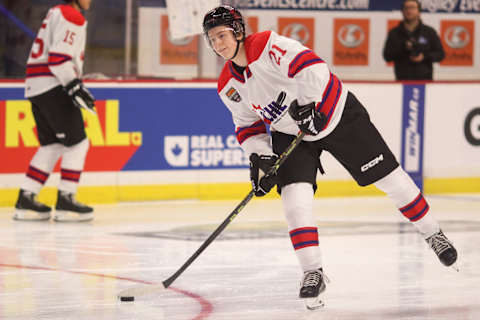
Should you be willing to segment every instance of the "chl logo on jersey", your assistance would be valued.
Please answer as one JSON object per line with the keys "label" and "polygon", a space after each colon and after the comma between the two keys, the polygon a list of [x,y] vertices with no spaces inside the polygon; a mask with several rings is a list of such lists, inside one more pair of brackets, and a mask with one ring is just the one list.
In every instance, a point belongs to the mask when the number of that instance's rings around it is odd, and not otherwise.
{"label": "chl logo on jersey", "polygon": [[260,115],[264,120],[265,123],[269,124],[274,123],[278,121],[282,118],[287,107],[286,105],[279,105],[276,101],[272,101],[268,106],[262,108],[262,107],[263,106],[259,105],[252,104],[252,106],[256,112],[260,114]]}
{"label": "chl logo on jersey", "polygon": [[239,102],[241,101],[241,97],[236,89],[232,87],[229,87],[231,88],[227,90],[226,95],[230,100],[235,102]]}

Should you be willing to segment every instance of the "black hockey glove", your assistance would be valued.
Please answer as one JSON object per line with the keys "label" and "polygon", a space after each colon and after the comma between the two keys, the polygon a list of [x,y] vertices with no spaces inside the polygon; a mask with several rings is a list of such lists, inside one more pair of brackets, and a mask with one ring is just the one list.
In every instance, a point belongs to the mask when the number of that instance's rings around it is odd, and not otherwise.
{"label": "black hockey glove", "polygon": [[73,102],[75,106],[79,108],[83,108],[90,112],[96,114],[94,107],[95,99],[88,89],[84,86],[82,81],[79,79],[74,79],[65,86],[65,90],[70,97],[71,97]]}
{"label": "black hockey glove", "polygon": [[277,183],[277,177],[276,173],[272,175],[267,175],[267,173],[270,169],[275,163],[278,158],[276,155],[260,155],[253,153],[250,157],[250,178],[252,185],[253,190],[256,196],[260,197],[266,195]]}
{"label": "black hockey glove", "polygon": [[306,105],[299,105],[296,99],[291,102],[288,112],[302,132],[311,135],[316,135],[323,129],[327,122],[326,116],[321,112],[315,110],[315,104],[316,103],[312,102]]}

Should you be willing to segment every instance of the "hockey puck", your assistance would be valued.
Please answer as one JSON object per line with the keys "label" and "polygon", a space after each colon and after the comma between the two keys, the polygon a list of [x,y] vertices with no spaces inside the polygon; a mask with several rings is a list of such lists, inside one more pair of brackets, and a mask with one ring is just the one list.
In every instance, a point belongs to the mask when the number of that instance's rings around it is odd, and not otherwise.
{"label": "hockey puck", "polygon": [[134,301],[134,297],[132,296],[122,296],[124,297],[120,297],[120,301],[125,302],[130,302]]}

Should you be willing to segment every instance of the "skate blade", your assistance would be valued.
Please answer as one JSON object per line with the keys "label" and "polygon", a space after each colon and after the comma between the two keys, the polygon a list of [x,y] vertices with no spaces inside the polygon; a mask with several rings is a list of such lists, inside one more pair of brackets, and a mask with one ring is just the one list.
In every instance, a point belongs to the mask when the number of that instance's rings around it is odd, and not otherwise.
{"label": "skate blade", "polygon": [[51,216],[49,212],[38,212],[27,210],[16,210],[16,211],[13,216],[14,221],[15,220],[22,221],[42,221],[49,220]]}
{"label": "skate blade", "polygon": [[457,263],[455,263],[457,262],[453,263],[450,267],[456,271],[459,272],[459,268]]}
{"label": "skate blade", "polygon": [[305,305],[308,310],[317,310],[322,308],[325,307],[325,304],[323,300],[319,297],[314,297],[316,298],[305,298],[304,301]]}
{"label": "skate blade", "polygon": [[57,222],[84,222],[89,221],[93,219],[93,213],[85,213],[81,214],[73,212],[67,211],[56,211],[53,220]]}

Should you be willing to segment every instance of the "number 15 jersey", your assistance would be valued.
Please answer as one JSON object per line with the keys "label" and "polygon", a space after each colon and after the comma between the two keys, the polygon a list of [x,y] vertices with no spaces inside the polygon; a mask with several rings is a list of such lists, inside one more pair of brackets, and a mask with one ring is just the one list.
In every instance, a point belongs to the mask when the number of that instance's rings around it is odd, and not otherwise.
{"label": "number 15 jersey", "polygon": [[64,86],[72,80],[82,76],[87,22],[81,12],[69,5],[59,5],[50,9],[46,17],[43,21],[41,27],[33,44],[27,61],[25,87],[25,97],[32,97],[43,93],[59,85]]}

